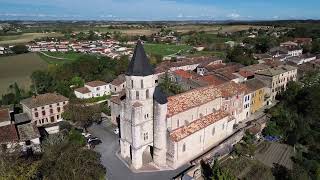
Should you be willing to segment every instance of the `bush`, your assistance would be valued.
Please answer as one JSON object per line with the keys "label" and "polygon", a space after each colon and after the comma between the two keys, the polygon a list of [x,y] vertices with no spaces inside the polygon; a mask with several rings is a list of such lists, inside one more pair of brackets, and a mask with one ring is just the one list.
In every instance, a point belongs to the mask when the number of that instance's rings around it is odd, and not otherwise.
{"label": "bush", "polygon": [[21,54],[29,52],[28,49],[28,47],[24,45],[16,45],[12,47],[11,50],[16,54]]}

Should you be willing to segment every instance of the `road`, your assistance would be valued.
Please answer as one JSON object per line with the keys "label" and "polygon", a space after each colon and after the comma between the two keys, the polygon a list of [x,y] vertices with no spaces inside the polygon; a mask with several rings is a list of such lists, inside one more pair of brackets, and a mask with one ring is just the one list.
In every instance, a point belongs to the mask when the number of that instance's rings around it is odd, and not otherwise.
{"label": "road", "polygon": [[94,124],[88,129],[91,134],[101,139],[102,144],[96,146],[95,150],[101,154],[101,163],[106,167],[107,173],[107,179],[110,180],[151,180],[149,179],[156,180],[163,180],[170,179],[188,167],[187,165],[177,170],[173,171],[164,171],[141,173],[135,173],[130,170],[116,155],[116,153],[119,149],[118,137],[113,132],[114,126],[106,120],[100,125]]}

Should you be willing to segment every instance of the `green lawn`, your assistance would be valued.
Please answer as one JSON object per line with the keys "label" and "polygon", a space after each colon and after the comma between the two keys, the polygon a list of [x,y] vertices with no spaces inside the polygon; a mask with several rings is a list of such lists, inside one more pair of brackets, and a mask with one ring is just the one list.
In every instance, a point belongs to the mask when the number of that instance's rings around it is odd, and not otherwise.
{"label": "green lawn", "polygon": [[184,54],[188,52],[193,47],[186,45],[181,45],[163,44],[151,44],[147,43],[143,45],[147,53],[156,55],[160,55],[165,56],[175,54],[179,52],[179,53]]}
{"label": "green lawn", "polygon": [[27,90],[30,86],[31,82],[30,75],[31,75],[33,71],[38,70],[46,69],[48,65],[47,63],[40,58],[37,54],[33,53],[27,53],[29,54],[14,55],[12,56],[0,57],[0,95],[7,92],[8,87],[15,82],[17,82],[20,87]]}
{"label": "green lawn", "polygon": [[61,52],[46,52],[44,53],[48,55],[53,57],[50,57],[43,55],[45,54],[39,53],[38,53],[40,57],[48,63],[51,64],[61,64],[72,61],[77,60],[80,56],[84,55],[82,53],[72,52],[65,52],[67,53]]}
{"label": "green lawn", "polygon": [[193,57],[194,56],[213,56],[221,58],[225,58],[226,57],[226,53],[222,51],[198,51],[194,53],[189,55],[189,56]]}

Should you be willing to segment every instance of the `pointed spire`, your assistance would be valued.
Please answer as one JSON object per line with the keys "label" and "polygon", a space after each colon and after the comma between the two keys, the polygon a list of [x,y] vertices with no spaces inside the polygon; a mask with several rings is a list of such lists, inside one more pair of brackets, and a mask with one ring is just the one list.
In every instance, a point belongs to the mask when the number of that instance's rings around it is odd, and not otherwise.
{"label": "pointed spire", "polygon": [[134,54],[129,64],[128,71],[127,69],[126,75],[129,76],[148,76],[154,74],[154,71],[152,67],[149,62],[149,61],[145,52],[141,41],[139,39],[135,48]]}
{"label": "pointed spire", "polygon": [[155,101],[159,103],[160,104],[166,104],[168,102],[167,95],[163,92],[159,86],[158,85],[155,89],[153,97]]}

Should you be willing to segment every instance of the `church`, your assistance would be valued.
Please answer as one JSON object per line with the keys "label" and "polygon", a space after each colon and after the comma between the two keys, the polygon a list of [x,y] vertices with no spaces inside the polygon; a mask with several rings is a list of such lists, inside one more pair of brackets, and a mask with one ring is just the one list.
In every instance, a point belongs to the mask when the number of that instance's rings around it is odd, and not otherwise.
{"label": "church", "polygon": [[243,106],[243,100],[246,93],[246,88],[239,84],[232,82],[228,82],[220,86],[209,86],[191,90],[180,94],[168,97],[163,93],[158,85],[158,78],[149,62],[144,50],[142,43],[138,41],[131,61],[125,76],[126,81],[125,96],[121,101],[120,116],[120,155],[132,168],[139,169],[146,165],[151,163],[161,169],[166,168],[175,169],[189,162],[217,145],[234,133],[234,125],[244,119]]}

